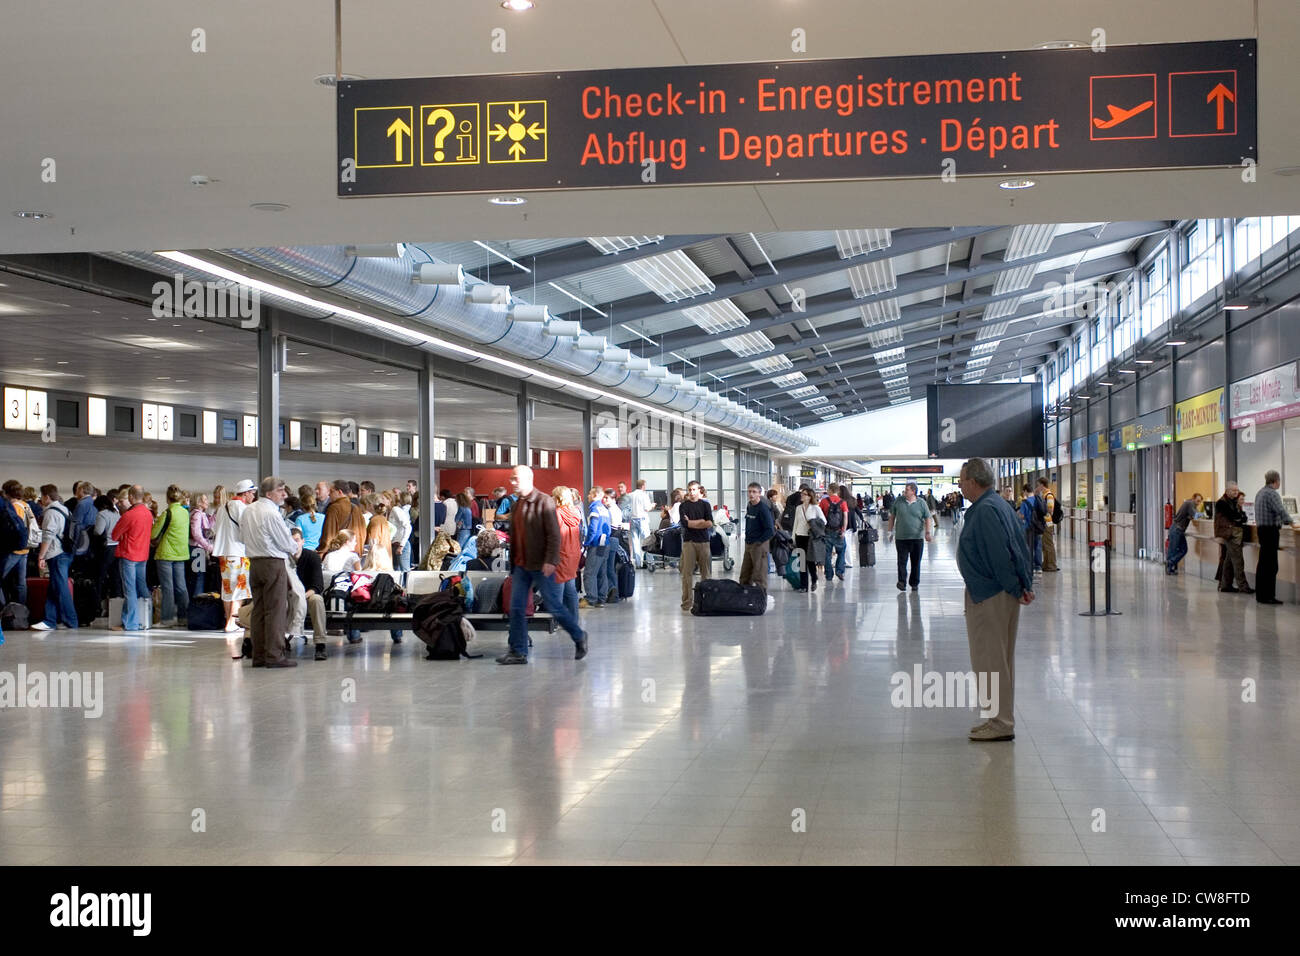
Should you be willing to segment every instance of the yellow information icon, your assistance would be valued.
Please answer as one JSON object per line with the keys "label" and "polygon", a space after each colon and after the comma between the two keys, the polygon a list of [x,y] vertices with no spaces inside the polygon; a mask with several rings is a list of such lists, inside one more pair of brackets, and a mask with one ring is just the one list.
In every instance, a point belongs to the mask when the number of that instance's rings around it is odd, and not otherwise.
{"label": "yellow information icon", "polygon": [[528,101],[488,102],[487,107],[487,163],[503,163],[545,162],[547,158],[547,100]]}
{"label": "yellow information icon", "polygon": [[480,129],[480,107],[478,103],[428,104],[420,106],[420,166],[477,164],[482,160],[479,151]]}

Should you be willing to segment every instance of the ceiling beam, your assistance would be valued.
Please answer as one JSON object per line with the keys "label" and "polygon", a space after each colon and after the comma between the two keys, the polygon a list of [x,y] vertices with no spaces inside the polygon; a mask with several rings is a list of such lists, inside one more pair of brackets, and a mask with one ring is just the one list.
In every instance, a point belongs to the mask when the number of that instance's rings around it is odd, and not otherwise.
{"label": "ceiling beam", "polygon": [[[1057,237],[1046,252],[1009,262],[1000,257],[983,260],[974,266],[964,263],[954,268],[921,270],[900,278],[895,289],[855,299],[850,289],[838,290],[807,301],[803,312],[788,311],[775,318],[752,318],[749,325],[731,334],[741,334],[766,330],[798,318],[812,318],[857,308],[866,304],[913,295],[959,282],[990,276],[1002,271],[1073,255],[1116,242],[1137,240],[1168,229],[1168,222],[1114,223],[1114,232],[1099,241],[1092,232],[1082,231]],[[719,335],[689,328],[663,335],[665,346],[679,350],[718,341]],[[960,307],[932,313],[937,316],[1017,296],[1015,292],[996,297],[990,293],[960,303]],[[715,370],[737,364],[724,359],[704,360],[704,367]],[[917,318],[905,318],[875,326],[875,331],[913,322]]]}
{"label": "ceiling beam", "polygon": [[[718,237],[711,235],[667,236],[659,242],[611,254],[601,254],[586,241],[574,243],[530,257],[522,257],[532,269],[532,273],[526,273],[503,261],[493,261],[489,266],[494,281],[503,284],[510,284],[509,279],[541,283],[552,281],[559,282],[585,273],[630,261],[642,259],[699,244]],[[489,265],[476,270],[465,270],[485,280]]]}
{"label": "ceiling beam", "polygon": [[[894,231],[891,246],[845,259],[840,258],[837,247],[831,246],[776,262],[778,273],[756,277],[748,282],[738,279],[715,284],[715,290],[678,303],[667,303],[654,293],[649,292],[604,305],[613,310],[617,321],[627,323],[673,315],[682,308],[706,304],[746,292],[776,287],[826,275],[859,265],[962,240],[998,227],[974,227],[911,229]],[[558,317],[568,320],[580,320],[582,309],[574,309]]]}
{"label": "ceiling beam", "polygon": [[[949,304],[934,306],[913,306],[902,310],[900,319],[867,328],[857,317],[819,331],[816,345],[826,347],[853,339],[864,339],[868,333],[909,325],[958,313],[972,305],[954,300]],[[1137,259],[1130,253],[1121,253],[1081,264],[1074,273],[1074,282],[1080,283],[1114,275],[1134,267]],[[982,305],[1013,298],[1041,294],[1051,282],[1068,283],[1070,274],[1068,270],[1062,269],[1037,276],[1030,288],[997,296],[989,294],[977,297],[971,303]],[[718,358],[698,358],[699,373],[719,373],[738,366],[746,366],[751,359],[740,358],[729,352]],[[922,342],[980,328],[986,321],[980,317],[967,320],[952,328],[921,329]],[[853,345],[860,356],[897,345],[874,347],[864,341]],[[745,384],[770,378],[765,373],[747,371],[739,381]],[[1023,314],[1036,315],[1042,309],[1034,308]],[[786,371],[801,370],[800,360],[796,360],[795,367]],[[905,334],[902,345],[906,345],[909,337]]]}

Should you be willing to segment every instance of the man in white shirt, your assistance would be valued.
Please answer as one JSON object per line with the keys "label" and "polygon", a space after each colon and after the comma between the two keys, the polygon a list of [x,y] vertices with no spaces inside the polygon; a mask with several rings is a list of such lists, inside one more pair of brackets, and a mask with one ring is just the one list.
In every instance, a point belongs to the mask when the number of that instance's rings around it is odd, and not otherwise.
{"label": "man in white shirt", "polygon": [[631,542],[633,551],[632,559],[635,566],[640,567],[644,565],[643,541],[649,534],[648,520],[650,511],[653,507],[653,502],[649,494],[645,489],[646,479],[639,479],[636,483],[636,490],[630,494],[630,522]]}
{"label": "man in white shirt", "polygon": [[240,536],[251,565],[250,579],[253,601],[251,620],[253,667],[281,668],[296,667],[296,663],[285,656],[284,640],[286,632],[290,585],[288,568],[296,553],[296,546],[283,519],[281,507],[288,494],[283,478],[267,477],[260,484],[260,498],[245,510],[240,520]]}

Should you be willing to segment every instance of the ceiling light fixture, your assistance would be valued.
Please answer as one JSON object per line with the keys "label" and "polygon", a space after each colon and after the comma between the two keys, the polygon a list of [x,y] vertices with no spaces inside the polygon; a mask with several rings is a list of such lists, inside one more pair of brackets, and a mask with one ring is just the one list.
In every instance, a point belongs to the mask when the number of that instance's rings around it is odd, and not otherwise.
{"label": "ceiling light fixture", "polygon": [[1171,347],[1175,346],[1182,346],[1187,344],[1187,340],[1177,339],[1170,339],[1164,344]]}
{"label": "ceiling light fixture", "polygon": [[1130,369],[1120,369],[1117,371],[1121,374],[1136,375],[1138,371]]}
{"label": "ceiling light fixture", "polygon": [[531,273],[532,270],[518,262],[512,258],[498,251],[482,241],[474,240],[474,244],[482,248],[506,262],[527,273]]}
{"label": "ceiling light fixture", "polygon": [[503,8],[514,12],[525,12],[534,8],[535,4],[534,0],[502,0],[501,5]]}
{"label": "ceiling light fixture", "polygon": [[[684,418],[658,406],[646,404],[624,395],[610,392],[554,375],[510,360],[473,349],[387,321],[379,317],[339,306],[260,279],[249,277],[183,252],[168,250],[155,253],[163,258],[307,307],[364,322],[377,329],[405,337],[414,337],[425,344],[460,353],[471,359],[487,362],[508,369],[524,378],[534,378],[591,393],[595,397],[638,408],[655,414],[666,420],[763,447],[782,454],[789,454],[791,449],[777,446],[753,437]],[[657,377],[654,373],[668,373],[660,367],[652,367],[646,374]]]}
{"label": "ceiling light fixture", "polygon": [[52,218],[52,215],[44,212],[27,210],[18,210],[13,212],[13,215],[21,219],[36,221]]}
{"label": "ceiling light fixture", "polygon": [[333,73],[319,75],[314,78],[314,83],[327,87],[335,88],[340,81],[348,82],[366,79],[364,76],[344,73],[340,76]]}
{"label": "ceiling light fixture", "polygon": [[1244,311],[1252,308],[1256,308],[1267,304],[1269,300],[1260,296],[1251,296],[1247,297],[1239,297],[1232,299],[1226,301],[1223,307],[1225,311]]}
{"label": "ceiling light fixture", "polygon": [[1033,44],[1033,49],[1040,50],[1071,49],[1076,49],[1090,46],[1089,44],[1081,41],[1067,40],[1050,40]]}
{"label": "ceiling light fixture", "polygon": [[1029,179],[1012,179],[999,182],[999,188],[1006,190],[1021,190],[1031,188],[1036,186],[1036,181]]}
{"label": "ceiling light fixture", "polygon": [[527,198],[519,196],[495,196],[487,200],[492,204],[502,206],[512,206],[521,205],[527,203]]}
{"label": "ceiling light fixture", "polygon": [[547,282],[550,286],[569,298],[599,315],[604,318],[609,318],[608,314],[599,309],[591,303],[570,292],[553,282]]}
{"label": "ceiling light fixture", "polygon": [[290,208],[289,204],[274,202],[255,202],[250,204],[250,208],[257,211],[273,213],[279,213],[287,210]]}
{"label": "ceiling light fixture", "polygon": [[1150,365],[1156,363],[1151,359],[1134,359],[1135,363],[1141,365]]}

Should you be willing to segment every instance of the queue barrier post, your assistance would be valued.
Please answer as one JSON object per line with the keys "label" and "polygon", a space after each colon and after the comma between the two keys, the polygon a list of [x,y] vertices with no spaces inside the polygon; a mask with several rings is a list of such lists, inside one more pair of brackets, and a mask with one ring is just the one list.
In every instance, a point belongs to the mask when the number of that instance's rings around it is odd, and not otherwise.
{"label": "queue barrier post", "polygon": [[[1113,520],[1108,518],[1105,522],[1107,532],[1105,540],[1093,540],[1089,533],[1089,611],[1079,612],[1079,616],[1120,616],[1122,612],[1112,609],[1112,563],[1111,559],[1113,531],[1114,525]],[[1104,565],[1103,572],[1104,610],[1098,611],[1096,605],[1097,558],[1099,554]]]}

